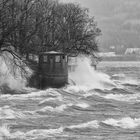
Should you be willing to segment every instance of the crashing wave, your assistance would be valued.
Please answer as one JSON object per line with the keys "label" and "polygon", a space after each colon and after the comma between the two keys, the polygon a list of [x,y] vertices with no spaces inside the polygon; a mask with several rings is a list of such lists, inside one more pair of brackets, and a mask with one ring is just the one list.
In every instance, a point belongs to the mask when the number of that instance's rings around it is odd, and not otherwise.
{"label": "crashing wave", "polygon": [[132,129],[137,127],[140,126],[140,119],[139,118],[137,119],[135,118],[133,119],[129,117],[125,117],[127,118],[118,119],[114,119],[110,118],[112,119],[108,119],[104,121],[102,121],[102,122],[108,125],[119,127],[126,129]]}

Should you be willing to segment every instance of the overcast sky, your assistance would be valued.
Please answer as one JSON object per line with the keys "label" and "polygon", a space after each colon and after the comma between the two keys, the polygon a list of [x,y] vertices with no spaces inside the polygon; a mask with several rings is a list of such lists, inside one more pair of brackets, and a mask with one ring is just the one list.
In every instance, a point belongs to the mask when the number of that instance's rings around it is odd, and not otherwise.
{"label": "overcast sky", "polygon": [[[115,38],[116,34],[118,36],[119,31],[125,33],[125,34],[127,33],[131,36],[137,35],[137,33],[140,37],[140,0],[61,0],[59,1],[67,2],[71,2],[78,3],[82,6],[88,8],[89,8],[90,14],[92,16],[94,16],[98,24],[98,27],[101,28],[103,34],[102,39],[108,41],[110,38],[110,34],[113,34]],[[128,42],[131,40],[126,38],[124,42],[128,40]],[[121,38],[123,37],[118,37]]]}

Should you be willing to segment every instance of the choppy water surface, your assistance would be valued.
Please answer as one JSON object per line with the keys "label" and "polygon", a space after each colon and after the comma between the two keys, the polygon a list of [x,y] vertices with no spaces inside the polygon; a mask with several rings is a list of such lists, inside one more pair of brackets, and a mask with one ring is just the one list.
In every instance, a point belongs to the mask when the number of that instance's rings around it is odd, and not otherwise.
{"label": "choppy water surface", "polygon": [[[27,88],[24,92],[29,94],[16,95],[12,95],[8,94],[0,96],[0,140],[53,140],[57,139],[62,140],[130,140],[140,140],[140,62],[102,62],[98,67],[98,71],[103,73],[99,73],[93,72],[97,76],[92,75],[86,79],[86,83],[82,85],[69,86],[61,89],[50,89],[42,90],[31,89]],[[89,79],[90,85],[89,87],[88,79]],[[96,78],[93,81],[92,77]],[[104,73],[108,75],[102,74]]]}

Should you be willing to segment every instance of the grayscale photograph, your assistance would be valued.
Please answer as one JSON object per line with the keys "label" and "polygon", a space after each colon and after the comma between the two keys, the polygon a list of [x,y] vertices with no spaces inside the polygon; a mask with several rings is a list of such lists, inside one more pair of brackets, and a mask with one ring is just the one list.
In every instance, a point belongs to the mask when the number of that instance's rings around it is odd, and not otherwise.
{"label": "grayscale photograph", "polygon": [[0,0],[0,140],[140,140],[140,0]]}

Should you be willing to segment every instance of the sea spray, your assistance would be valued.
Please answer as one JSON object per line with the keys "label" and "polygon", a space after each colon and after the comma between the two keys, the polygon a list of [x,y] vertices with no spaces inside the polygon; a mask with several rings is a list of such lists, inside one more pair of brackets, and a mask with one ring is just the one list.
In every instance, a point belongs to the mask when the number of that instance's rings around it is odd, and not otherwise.
{"label": "sea spray", "polygon": [[85,109],[89,107],[90,107],[90,105],[86,103],[82,102],[80,104],[80,102],[75,105],[75,106]]}
{"label": "sea spray", "polygon": [[68,108],[68,107],[74,105],[71,103],[67,104],[63,104],[59,106],[54,107],[48,106],[45,107],[35,112],[49,112],[47,111],[54,112],[58,112],[58,113],[63,111]]}
{"label": "sea spray", "polygon": [[[27,79],[26,78],[31,76],[32,72],[23,62],[19,59],[14,60],[13,56],[9,53],[8,53],[4,52],[6,53],[1,54],[0,59],[0,66],[1,64],[0,71],[0,86],[8,86],[10,89],[19,90],[26,86],[27,82]],[[22,71],[24,68],[26,75],[22,75]],[[21,66],[22,68],[19,67]]]}
{"label": "sea spray", "polygon": [[104,121],[103,122],[103,123],[114,126],[120,127],[126,129],[132,129],[138,127],[140,124],[140,119],[138,118],[139,119],[135,118],[133,119],[129,117],[125,117],[127,118],[117,119],[119,120],[113,119],[111,118]]}
{"label": "sea spray", "polygon": [[76,129],[89,128],[98,128],[99,126],[99,122],[96,120],[92,121],[90,121],[88,122],[75,125],[72,125],[65,128],[72,129]]}
{"label": "sea spray", "polygon": [[7,125],[4,125],[0,127],[0,140],[4,140],[6,138],[10,137],[11,133],[10,135],[9,129]]}
{"label": "sea spray", "polygon": [[15,109],[10,108],[10,106],[3,106],[5,107],[1,107],[0,110],[0,120],[9,119],[23,118],[26,116],[22,113],[22,112]]}
{"label": "sea spray", "polygon": [[125,94],[127,95],[119,94],[108,94],[104,96],[103,96],[99,94],[99,96],[106,98],[104,99],[108,99],[112,100],[110,99],[124,102],[140,102],[140,94],[139,93],[137,94]]}
{"label": "sea spray", "polygon": [[[41,97],[45,97],[43,99],[43,101],[47,98],[53,97],[55,98],[59,97],[58,98],[60,97],[61,99],[61,94],[54,89],[50,88],[45,90],[40,90],[27,88],[27,90],[25,87],[26,91],[25,89],[25,94],[17,94],[13,95],[9,94],[5,94],[1,95],[1,99],[6,100],[26,100],[30,99],[35,100],[39,100],[39,101],[43,98]],[[26,94],[27,93],[29,94]]]}
{"label": "sea spray", "polygon": [[113,83],[108,75],[94,70],[95,69],[91,66],[91,62],[89,58],[84,56],[79,56],[77,59],[77,64],[78,64],[75,70],[75,71],[70,72],[69,75],[69,79],[72,79],[76,85],[77,86],[72,86],[68,87],[68,90],[73,90],[71,89],[78,91],[78,89],[82,89],[86,91],[86,90],[95,89],[95,88],[98,89],[106,89],[115,87],[115,83]]}

